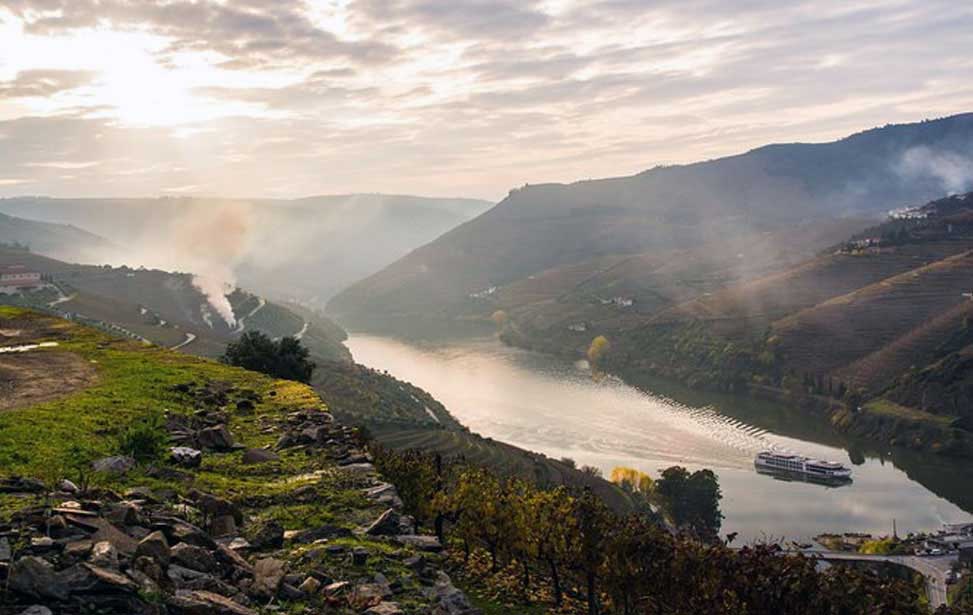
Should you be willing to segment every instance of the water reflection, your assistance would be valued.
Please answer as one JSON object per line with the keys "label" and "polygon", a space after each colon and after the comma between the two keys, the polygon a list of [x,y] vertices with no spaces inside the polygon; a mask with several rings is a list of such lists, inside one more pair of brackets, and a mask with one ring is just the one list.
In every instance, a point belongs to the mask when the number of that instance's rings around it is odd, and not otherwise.
{"label": "water reflection", "polygon": [[[616,465],[630,466],[657,476],[661,469],[678,463],[692,470],[709,467],[718,473],[724,495],[725,531],[738,531],[744,540],[768,536],[801,539],[826,531],[887,532],[895,518],[901,531],[933,529],[945,521],[973,520],[966,511],[973,511],[969,467],[905,451],[883,451],[865,443],[853,442],[832,431],[825,421],[779,404],[699,392],[662,381],[639,381],[640,390],[611,377],[594,380],[583,364],[506,347],[491,339],[442,342],[434,346],[373,336],[354,335],[348,343],[357,361],[412,382],[434,394],[462,422],[478,433],[556,457],[566,456],[609,472]],[[854,484],[839,489],[757,475],[752,462],[757,452],[769,448],[854,464]]]}

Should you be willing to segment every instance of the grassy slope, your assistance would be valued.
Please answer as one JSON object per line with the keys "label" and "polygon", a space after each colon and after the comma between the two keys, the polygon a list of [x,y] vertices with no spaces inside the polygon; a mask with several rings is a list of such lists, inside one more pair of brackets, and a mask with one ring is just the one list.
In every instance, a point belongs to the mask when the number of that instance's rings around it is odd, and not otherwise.
{"label": "grassy slope", "polygon": [[[236,440],[247,447],[272,446],[280,431],[267,428],[294,410],[327,407],[311,388],[298,382],[277,380],[249,371],[139,343],[112,339],[97,331],[14,307],[0,307],[0,324],[6,319],[38,319],[58,332],[59,350],[73,352],[96,364],[100,377],[95,385],[55,401],[0,413],[0,477],[16,475],[33,476],[51,482],[71,474],[70,448],[75,444],[104,455],[115,454],[117,436],[127,424],[157,409],[186,414],[194,411],[194,399],[172,389],[176,384],[219,382],[256,393],[259,399],[253,412],[230,411],[228,426]],[[306,529],[328,524],[354,529],[373,521],[384,509],[364,499],[359,478],[338,468],[325,454],[311,455],[298,448],[280,451],[280,461],[255,465],[242,465],[242,451],[206,454],[201,468],[167,479],[150,476],[152,472],[143,466],[118,479],[100,478],[96,485],[118,491],[135,486],[174,490],[182,495],[194,488],[226,498],[240,506],[248,520],[246,527],[256,527],[261,520],[273,518],[287,529]],[[366,546],[373,555],[364,569],[347,570],[327,564],[338,579],[381,572],[389,578],[399,578],[408,571],[401,562],[403,550],[382,540],[358,536],[330,541],[347,546]],[[400,605],[411,613],[428,603],[417,583],[399,596]],[[323,564],[316,560],[298,560],[308,547],[295,545],[284,548],[294,572]],[[0,519],[33,502],[25,497],[0,494]],[[313,497],[294,498],[292,494],[300,488],[313,489]]]}

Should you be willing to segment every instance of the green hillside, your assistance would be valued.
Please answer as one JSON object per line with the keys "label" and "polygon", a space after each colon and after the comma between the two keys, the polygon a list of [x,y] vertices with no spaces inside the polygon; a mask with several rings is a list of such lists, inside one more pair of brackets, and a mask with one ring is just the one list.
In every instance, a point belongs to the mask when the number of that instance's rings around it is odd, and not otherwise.
{"label": "green hillside", "polygon": [[[530,289],[531,279],[553,270],[593,266],[606,257],[641,255],[648,263],[670,263],[647,285],[638,269],[594,290],[637,294],[644,285],[648,291],[661,283],[663,299],[705,293],[774,265],[774,253],[793,253],[792,238],[802,247],[819,250],[838,238],[821,230],[851,215],[876,215],[903,206],[926,202],[944,194],[943,181],[933,172],[906,175],[897,171],[904,156],[917,148],[966,156],[973,133],[973,115],[967,114],[922,123],[881,127],[829,143],[771,145],[739,155],[689,165],[652,168],[635,176],[561,184],[528,185],[514,191],[495,207],[333,298],[328,308],[348,322],[361,326],[390,319],[428,319],[440,321],[461,317],[490,315],[490,296],[511,285]],[[846,237],[862,229],[848,223],[843,232]],[[639,296],[651,306],[653,297]]]}

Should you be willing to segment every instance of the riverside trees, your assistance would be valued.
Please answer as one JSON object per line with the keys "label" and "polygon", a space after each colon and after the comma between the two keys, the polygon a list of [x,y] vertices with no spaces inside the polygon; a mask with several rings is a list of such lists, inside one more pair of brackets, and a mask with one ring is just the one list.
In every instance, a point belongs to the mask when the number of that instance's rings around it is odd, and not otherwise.
{"label": "riverside trees", "polygon": [[[445,463],[435,455],[413,452],[402,454],[376,449],[374,462],[391,482],[410,485],[399,491],[408,510],[421,511],[422,525],[437,519],[447,546],[465,551],[463,562],[470,565],[473,551],[488,554],[489,570],[483,579],[518,578],[524,602],[533,598],[540,587],[548,587],[557,612],[577,612],[564,602],[571,595],[575,607],[581,600],[588,615],[615,613],[627,615],[656,614],[770,615],[865,614],[912,615],[926,612],[911,584],[860,571],[837,568],[818,573],[813,560],[802,556],[782,556],[779,546],[762,545],[735,550],[716,538],[716,532],[673,533],[647,515],[614,513],[590,490],[573,491],[564,487],[544,489],[516,477],[505,477],[458,462]],[[681,497],[679,511],[697,522],[705,513],[693,512],[692,499],[712,488],[715,476],[701,472],[690,474],[679,467],[657,481],[656,488]]]}

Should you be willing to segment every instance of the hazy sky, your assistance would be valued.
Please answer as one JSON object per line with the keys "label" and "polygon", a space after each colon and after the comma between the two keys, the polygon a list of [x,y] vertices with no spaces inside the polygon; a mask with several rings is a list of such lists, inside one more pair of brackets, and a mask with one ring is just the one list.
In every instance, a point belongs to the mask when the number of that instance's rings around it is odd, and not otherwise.
{"label": "hazy sky", "polygon": [[769,142],[830,139],[883,123],[910,121],[973,110],[973,3],[963,0],[325,0],[294,2],[279,0],[0,0],[0,195],[31,194],[98,196],[181,194],[240,196],[295,196],[366,191],[499,198],[518,184],[631,174],[658,164],[690,161],[738,152]]}

